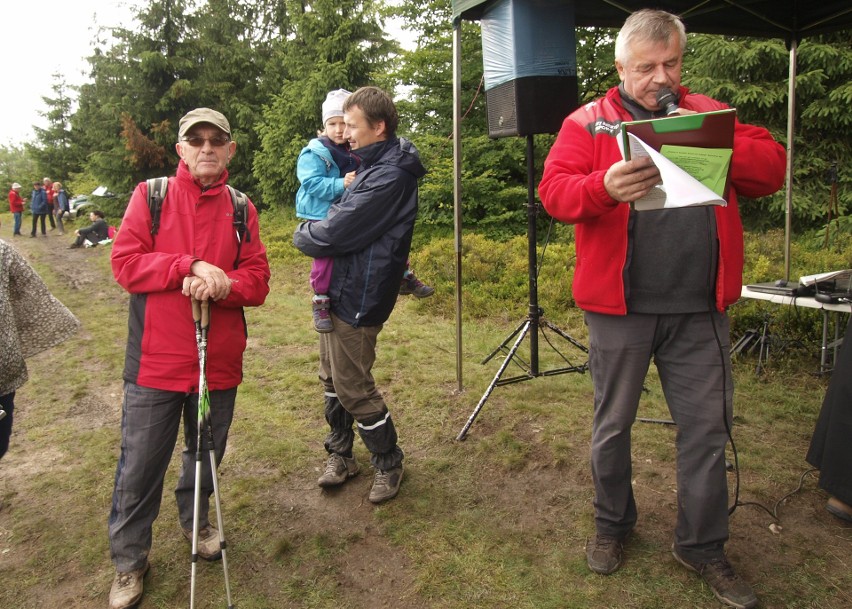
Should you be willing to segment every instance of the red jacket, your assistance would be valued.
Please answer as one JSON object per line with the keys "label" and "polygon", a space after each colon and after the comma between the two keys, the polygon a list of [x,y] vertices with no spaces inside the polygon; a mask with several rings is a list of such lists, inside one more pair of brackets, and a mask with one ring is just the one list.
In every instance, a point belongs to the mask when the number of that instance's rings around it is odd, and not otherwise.
{"label": "red jacket", "polygon": [[233,282],[228,298],[211,304],[207,356],[207,380],[210,391],[236,387],[242,381],[242,356],[246,345],[247,331],[242,307],[262,305],[268,293],[270,273],[265,248],[260,239],[257,212],[250,202],[247,211],[247,235],[242,244],[238,269],[232,270],[237,251],[237,242],[233,220],[233,205],[226,184],[228,174],[225,170],[217,183],[205,190],[191,176],[182,160],[176,176],[170,179],[166,198],[162,206],[158,235],[151,236],[151,219],[147,201],[147,183],[140,183],[134,191],[112,247],[111,261],[115,278],[131,295],[124,380],[154,389],[197,393],[199,377],[198,355],[190,299],[181,293],[183,280],[195,260],[203,260],[224,270]]}
{"label": "red jacket", "polygon": [[10,213],[19,213],[24,211],[24,205],[23,200],[19,193],[13,189],[9,190],[9,195]]}
{"label": "red jacket", "polygon": [[[605,96],[580,108],[567,117],[545,162],[539,193],[544,207],[551,216],[563,222],[576,225],[576,265],[573,283],[573,293],[577,305],[584,310],[606,314],[626,314],[623,274],[627,256],[629,206],[612,199],[604,187],[604,176],[609,167],[621,159],[616,137],[621,122],[633,120],[621,103],[618,87],[613,87]],[[735,128],[733,153],[731,163],[731,189],[727,207],[714,206],[719,242],[718,272],[716,279],[716,306],[721,312],[740,297],[742,285],[743,253],[743,231],[737,203],[737,193],[750,197],[766,196],[775,192],[783,185],[787,157],[784,148],[774,140],[766,129],[737,122]],[[702,95],[689,93],[684,86],[679,91],[680,107],[699,112],[718,110],[729,106]]]}

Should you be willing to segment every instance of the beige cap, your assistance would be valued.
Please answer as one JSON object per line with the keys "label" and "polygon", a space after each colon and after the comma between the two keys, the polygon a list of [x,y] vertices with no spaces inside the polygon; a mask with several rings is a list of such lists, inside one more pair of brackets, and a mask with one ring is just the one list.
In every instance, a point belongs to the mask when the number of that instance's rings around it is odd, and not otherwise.
{"label": "beige cap", "polygon": [[190,129],[194,126],[201,123],[208,123],[216,127],[225,133],[230,136],[231,132],[229,122],[223,114],[217,111],[207,108],[197,108],[190,111],[181,118],[179,124],[179,138],[183,138]]}
{"label": "beige cap", "polygon": [[18,189],[22,188],[21,184],[14,182],[11,187],[13,189]]}

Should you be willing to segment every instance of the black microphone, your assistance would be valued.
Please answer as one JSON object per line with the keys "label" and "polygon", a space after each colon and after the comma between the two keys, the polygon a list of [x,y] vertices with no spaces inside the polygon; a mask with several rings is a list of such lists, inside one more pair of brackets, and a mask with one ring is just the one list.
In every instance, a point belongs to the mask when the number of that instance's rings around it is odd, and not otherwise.
{"label": "black microphone", "polygon": [[656,95],[656,100],[658,107],[665,110],[665,115],[668,116],[675,114],[679,109],[678,102],[679,100],[677,95],[668,88],[661,88]]}

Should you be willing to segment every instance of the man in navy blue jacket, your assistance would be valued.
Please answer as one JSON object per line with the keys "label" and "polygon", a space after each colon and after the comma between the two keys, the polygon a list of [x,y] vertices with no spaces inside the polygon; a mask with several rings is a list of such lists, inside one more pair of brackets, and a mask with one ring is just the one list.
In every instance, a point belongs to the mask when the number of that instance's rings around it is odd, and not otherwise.
{"label": "man in navy blue jacket", "polygon": [[371,462],[376,471],[369,499],[376,504],[397,496],[403,475],[403,454],[397,443],[397,434],[389,412],[372,376],[377,336],[394,308],[410,248],[418,206],[418,179],[426,174],[416,149],[410,142],[396,137],[398,114],[393,101],[385,92],[375,87],[362,87],[348,97],[344,103],[345,137],[362,161],[353,182],[323,220],[301,223],[294,235],[294,243],[299,250],[312,257],[332,256],[334,263],[329,293],[334,331],[320,335],[320,377],[325,390],[325,416],[330,428],[324,447],[330,455],[324,474],[317,480],[321,487],[337,486],[356,475],[360,469],[352,453],[354,421],[361,439],[372,454]]}
{"label": "man in navy blue jacket", "polygon": [[31,197],[32,225],[31,237],[36,237],[37,229],[37,223],[40,219],[41,230],[42,236],[47,236],[46,231],[46,216],[50,211],[45,190],[40,182],[34,182]]}

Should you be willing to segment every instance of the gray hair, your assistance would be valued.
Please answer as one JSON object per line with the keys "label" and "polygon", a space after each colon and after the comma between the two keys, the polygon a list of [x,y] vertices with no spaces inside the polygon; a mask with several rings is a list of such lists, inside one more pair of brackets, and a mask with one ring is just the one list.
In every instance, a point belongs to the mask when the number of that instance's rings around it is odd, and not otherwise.
{"label": "gray hair", "polygon": [[615,46],[615,59],[622,64],[626,63],[630,56],[630,49],[634,43],[643,41],[664,43],[668,44],[674,35],[678,36],[682,54],[685,50],[687,41],[685,27],[679,16],[664,11],[651,9],[643,9],[631,14],[626,20],[617,36]]}

